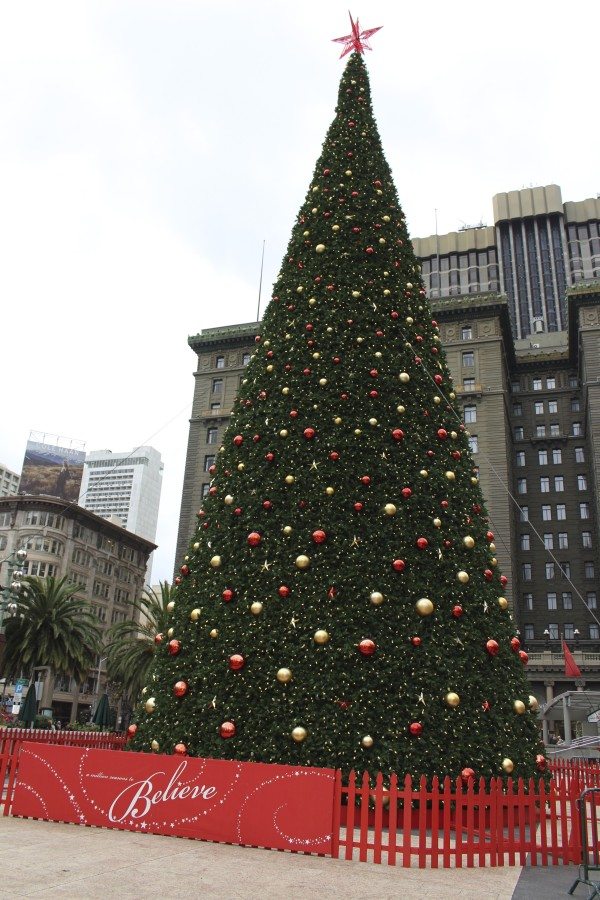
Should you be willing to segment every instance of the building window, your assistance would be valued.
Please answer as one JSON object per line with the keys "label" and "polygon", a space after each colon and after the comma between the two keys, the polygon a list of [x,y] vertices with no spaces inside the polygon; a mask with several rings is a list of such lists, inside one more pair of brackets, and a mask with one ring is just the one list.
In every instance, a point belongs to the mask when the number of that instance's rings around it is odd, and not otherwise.
{"label": "building window", "polygon": [[470,368],[474,367],[474,351],[467,351],[462,353],[462,364],[463,368]]}
{"label": "building window", "polygon": [[578,490],[583,491],[587,490],[587,485],[586,476],[580,473],[577,477],[577,484]]}
{"label": "building window", "polygon": [[529,563],[523,563],[522,566],[522,581],[532,581],[532,565]]}
{"label": "building window", "polygon": [[583,463],[585,460],[584,447],[575,447],[575,463]]}
{"label": "building window", "polygon": [[562,462],[562,453],[561,449],[553,449],[552,452],[552,458],[553,464],[561,464]]}
{"label": "building window", "polygon": [[463,378],[463,391],[471,391],[475,389],[475,378]]}
{"label": "building window", "polygon": [[214,378],[212,381],[212,392],[213,394],[217,393],[221,393],[223,388],[223,378]]}
{"label": "building window", "polygon": [[219,369],[223,369],[225,366],[225,357],[221,355],[217,355],[219,356],[216,356],[216,368]]}
{"label": "building window", "polygon": [[218,412],[221,408],[221,403],[219,402],[212,402],[210,406],[210,410],[213,412]]}
{"label": "building window", "polygon": [[572,422],[571,433],[574,436],[582,436],[583,434],[582,423],[578,422]]}
{"label": "building window", "polygon": [[478,435],[470,435],[468,439],[470,450],[473,454],[478,452]]}
{"label": "building window", "polygon": [[215,455],[204,455],[204,472],[208,472],[212,465],[214,465],[216,459]]}
{"label": "building window", "polygon": [[574,627],[573,623],[563,623],[563,635],[566,640],[574,640]]}
{"label": "building window", "polygon": [[512,409],[513,415],[516,416],[521,416],[522,414],[522,404],[520,403],[514,403]]}
{"label": "building window", "polygon": [[582,547],[588,549],[592,547],[592,533],[589,531],[585,531],[581,533],[582,543]]}
{"label": "building window", "polygon": [[555,377],[548,377],[546,380],[546,385],[547,389],[552,390],[556,388],[556,381]]}
{"label": "building window", "polygon": [[242,363],[245,367],[250,362],[251,354],[247,352],[243,354],[242,359]]}
{"label": "building window", "polygon": [[514,437],[516,441],[519,441],[524,439],[524,430],[522,426],[518,426],[514,428]]}
{"label": "building window", "polygon": [[474,424],[477,420],[477,409],[475,405],[469,405],[464,407],[464,420],[465,424]]}
{"label": "building window", "polygon": [[548,634],[547,636],[549,640],[559,640],[559,627],[557,623],[548,623]]}
{"label": "building window", "polygon": [[526,551],[530,550],[530,537],[529,533],[525,533],[520,535],[520,546],[521,550],[526,550]]}
{"label": "building window", "polygon": [[544,543],[544,548],[547,550],[551,550],[554,548],[553,533],[544,533],[543,537]]}
{"label": "building window", "polygon": [[549,491],[550,480],[549,477],[540,477],[540,489],[542,493],[548,493]]}
{"label": "building window", "polygon": [[561,575],[565,578],[570,579],[571,575],[571,571],[570,562],[562,562],[559,564],[559,568]]}
{"label": "building window", "polygon": [[547,593],[547,608],[550,610],[557,610],[557,594],[553,592],[549,592],[551,593]]}
{"label": "building window", "polygon": [[532,389],[535,391],[541,391],[542,389],[542,382],[540,378],[534,378],[532,382]]}
{"label": "building window", "polygon": [[587,579],[593,579],[595,576],[595,569],[593,561],[584,561],[584,577]]}
{"label": "building window", "polygon": [[545,576],[546,580],[552,580],[555,575],[555,567],[554,562],[545,562]]}
{"label": "building window", "polygon": [[524,467],[526,464],[525,456],[525,452],[523,451],[517,451],[516,454],[516,466],[519,467]]}
{"label": "building window", "polygon": [[207,429],[206,442],[208,444],[217,444],[217,435],[218,431],[216,427]]}
{"label": "building window", "polygon": [[577,376],[573,375],[572,374],[569,378],[569,386],[573,388],[578,387],[579,382]]}
{"label": "building window", "polygon": [[600,626],[595,623],[589,625],[589,636],[591,640],[598,640],[600,636]]}
{"label": "building window", "polygon": [[513,393],[515,393],[520,392],[520,388],[521,386],[519,381],[513,381],[511,384],[511,389]]}
{"label": "building window", "polygon": [[210,486],[208,483],[204,483],[203,485],[202,483],[201,495],[203,499],[208,495],[209,490]]}
{"label": "building window", "polygon": [[562,605],[564,609],[572,610],[573,606],[572,597],[572,592],[562,592]]}
{"label": "building window", "polygon": [[523,596],[523,609],[529,611],[533,610],[533,593],[524,593]]}
{"label": "building window", "polygon": [[534,403],[534,411],[536,415],[543,415],[544,413],[544,405],[543,401],[539,402]]}
{"label": "building window", "polygon": [[562,521],[566,520],[566,504],[557,504],[556,509],[556,514],[557,520]]}
{"label": "building window", "polygon": [[560,428],[559,423],[551,423],[550,426],[550,436],[553,437],[559,437],[560,435]]}
{"label": "building window", "polygon": [[526,641],[530,641],[534,640],[534,624],[524,624],[524,638]]}
{"label": "building window", "polygon": [[597,609],[597,593],[594,591],[588,591],[586,594],[586,606],[590,609]]}
{"label": "building window", "polygon": [[552,521],[551,505],[542,505],[542,521]]}
{"label": "building window", "polygon": [[585,520],[589,519],[590,515],[589,514],[589,502],[583,502],[579,504],[580,519]]}
{"label": "building window", "polygon": [[550,414],[554,414],[558,413],[558,404],[556,400],[552,400],[548,401],[548,411]]}
{"label": "building window", "polygon": [[536,428],[536,437],[540,438],[541,437],[545,437],[546,433],[546,429],[545,425],[537,425]]}
{"label": "building window", "polygon": [[472,331],[472,326],[463,326],[461,329],[461,340],[471,340],[473,336]]}
{"label": "building window", "polygon": [[523,477],[517,479],[517,492],[520,494],[527,494],[527,479]]}
{"label": "building window", "polygon": [[523,522],[527,522],[529,521],[528,514],[528,506],[521,506],[519,507],[520,513],[520,521]]}
{"label": "building window", "polygon": [[568,549],[568,533],[558,532],[558,549]]}
{"label": "building window", "polygon": [[564,478],[561,474],[561,476],[554,476],[554,490],[557,492],[564,492]]}
{"label": "building window", "polygon": [[548,463],[548,451],[546,450],[539,450],[538,453],[538,464],[541,465],[547,465]]}
{"label": "building window", "polygon": [[570,402],[570,406],[571,412],[579,412],[580,410],[580,400],[577,398],[572,398]]}

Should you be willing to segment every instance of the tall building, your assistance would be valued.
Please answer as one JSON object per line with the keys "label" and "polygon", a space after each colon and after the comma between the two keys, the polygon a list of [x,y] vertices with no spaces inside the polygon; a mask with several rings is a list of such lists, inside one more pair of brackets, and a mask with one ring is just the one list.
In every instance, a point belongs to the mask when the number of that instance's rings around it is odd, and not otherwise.
{"label": "tall building", "polygon": [[[23,548],[27,550],[27,559],[21,567],[25,575],[60,578],[67,576],[72,583],[81,586],[77,595],[90,603],[105,632],[112,624],[133,617],[131,602],[142,591],[147,562],[156,545],[112,522],[74,504],[67,504],[54,497],[22,495],[0,499],[0,546],[4,547],[3,556]],[[105,682],[104,659],[98,659],[96,666],[80,686],[67,676],[57,678],[45,687],[44,696],[53,707],[54,715],[65,723],[88,718],[91,707],[101,694]]]}
{"label": "tall building", "polygon": [[565,330],[567,326],[566,289],[581,281],[600,278],[600,196],[580,201],[563,203],[560,186],[550,185],[497,194],[493,198],[494,226],[467,227],[457,232],[414,239],[414,249],[421,261],[423,278],[431,299],[490,291],[499,291],[507,295],[513,333],[516,340],[537,334]]}
{"label": "tall building", "polygon": [[18,494],[20,477],[17,473],[12,471],[5,466],[0,464],[0,497]]}

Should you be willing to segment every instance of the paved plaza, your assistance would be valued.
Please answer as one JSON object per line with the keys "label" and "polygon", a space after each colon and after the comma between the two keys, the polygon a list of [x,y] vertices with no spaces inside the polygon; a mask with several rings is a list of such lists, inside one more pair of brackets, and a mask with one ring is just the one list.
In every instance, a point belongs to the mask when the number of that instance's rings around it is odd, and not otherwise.
{"label": "paved plaza", "polygon": [[[422,870],[329,859],[158,836],[31,820],[0,817],[0,897],[74,898],[104,898],[112,896],[125,900],[150,896],[167,898],[216,897],[226,900],[245,900],[249,898],[302,898],[376,898],[382,900],[397,898],[461,898],[465,900],[557,900],[564,897],[575,876],[575,868],[522,869],[518,867],[478,869]],[[587,889],[580,886],[575,896],[587,897]]]}

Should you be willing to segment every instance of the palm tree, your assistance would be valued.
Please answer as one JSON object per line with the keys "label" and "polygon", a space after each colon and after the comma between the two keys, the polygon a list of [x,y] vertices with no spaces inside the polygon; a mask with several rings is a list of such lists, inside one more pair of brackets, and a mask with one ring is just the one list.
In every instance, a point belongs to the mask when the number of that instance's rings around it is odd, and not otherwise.
{"label": "palm tree", "polygon": [[49,667],[51,676],[70,675],[80,684],[93,666],[101,644],[101,628],[90,604],[76,595],[82,586],[72,584],[66,576],[59,580],[53,577],[42,578],[30,576],[22,579],[22,589],[14,613],[5,623],[6,642],[3,667],[5,675],[14,675],[23,670],[30,673],[37,667]]}
{"label": "palm tree", "polygon": [[165,633],[169,627],[168,622],[167,604],[173,600],[176,588],[172,587],[166,581],[161,583],[159,594],[151,588],[145,589],[141,597],[132,602],[134,613],[131,619],[114,625],[108,632],[107,657],[106,671],[109,679],[122,685],[123,691],[132,705],[136,702],[146,681],[156,648],[155,638],[157,634]]}

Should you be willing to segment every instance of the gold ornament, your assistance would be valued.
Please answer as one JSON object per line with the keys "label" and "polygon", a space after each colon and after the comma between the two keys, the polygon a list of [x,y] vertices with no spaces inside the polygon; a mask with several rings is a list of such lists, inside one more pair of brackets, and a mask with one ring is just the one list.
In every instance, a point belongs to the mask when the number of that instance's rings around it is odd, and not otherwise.
{"label": "gold ornament", "polygon": [[274,365],[270,364],[268,366],[267,364],[266,370],[269,374],[270,373],[272,372],[274,367],[272,366]]}
{"label": "gold ornament", "polygon": [[245,468],[245,464],[243,463],[239,463],[237,466],[237,470],[239,471],[243,471]]}
{"label": "gold ornament", "polygon": [[222,560],[221,556],[217,555],[211,558],[210,563],[211,567],[216,568],[220,567],[222,562]]}
{"label": "gold ornament", "polygon": [[456,395],[455,392],[450,392],[449,396],[452,400],[456,399]]}
{"label": "gold ornament", "polygon": [[224,497],[224,503],[227,505],[232,505],[234,501],[234,497],[230,494],[229,494]]}
{"label": "gold ornament", "polygon": [[384,296],[386,296],[386,297],[391,295],[391,291],[390,290],[386,288],[383,292]]}
{"label": "gold ornament", "polygon": [[167,612],[172,613],[175,608],[175,602],[173,601],[169,601],[166,608]]}
{"label": "gold ornament", "polygon": [[214,628],[209,632],[210,637],[213,639],[215,639],[218,635],[218,629]]}
{"label": "gold ornament", "polygon": [[276,672],[276,677],[279,682],[284,684],[289,683],[292,679],[292,671],[288,668],[281,668]]}
{"label": "gold ornament", "polygon": [[150,745],[153,752],[158,752],[160,748],[159,742],[155,740],[152,740]]}
{"label": "gold ornament", "polygon": [[458,694],[454,692],[450,692],[445,696],[445,700],[448,706],[455,708],[460,704],[460,698]]}
{"label": "gold ornament", "polygon": [[352,171],[349,169],[345,171],[345,175],[348,177],[350,177],[352,175]]}
{"label": "gold ornament", "polygon": [[297,726],[292,730],[291,735],[294,741],[298,743],[303,742],[307,736],[307,732],[305,728],[301,726]]}
{"label": "gold ornament", "polygon": [[445,472],[445,477],[450,481],[454,481],[455,479],[455,474],[454,472],[449,470]]}
{"label": "gold ornament", "polygon": [[372,426],[376,426],[378,424],[378,420],[375,418],[370,418],[369,420],[369,424]]}
{"label": "gold ornament", "polygon": [[370,748],[373,746],[374,742],[373,738],[369,735],[365,735],[361,740],[361,742],[362,746],[366,748]]}
{"label": "gold ornament", "polygon": [[528,704],[530,709],[535,711],[535,710],[539,709],[539,702],[537,698],[533,695],[529,695],[528,700]]}
{"label": "gold ornament", "polygon": [[198,621],[201,615],[201,609],[199,608],[195,608],[191,611],[190,616],[190,620],[194,622]]}
{"label": "gold ornament", "polygon": [[333,487],[329,486],[325,489],[325,491],[326,495],[331,496],[335,493],[335,489]]}
{"label": "gold ornament", "polygon": [[471,476],[471,483],[476,485],[477,484],[479,483],[479,479],[473,476],[472,478]]}
{"label": "gold ornament", "polygon": [[262,602],[258,601],[254,601],[251,605],[250,610],[253,615],[259,615],[263,610],[263,606]]}
{"label": "gold ornament", "polygon": [[289,485],[293,484],[295,480],[295,476],[294,476],[290,474],[285,477],[285,483]]}
{"label": "gold ornament", "polygon": [[387,516],[393,516],[395,515],[397,511],[397,507],[393,504],[391,503],[387,503],[384,507],[384,511]]}
{"label": "gold ornament", "polygon": [[319,385],[323,387],[327,385],[327,379],[325,378],[321,378],[319,381]]}
{"label": "gold ornament", "polygon": [[314,640],[316,644],[323,645],[329,641],[330,637],[329,633],[323,629],[318,629],[314,634]]}
{"label": "gold ornament", "polygon": [[451,431],[450,434],[451,439],[456,440],[458,436],[457,432],[455,431]]}
{"label": "gold ornament", "polygon": [[463,538],[463,543],[466,548],[471,549],[475,546],[475,541],[473,537],[468,535]]}
{"label": "gold ornament", "polygon": [[524,714],[526,710],[526,707],[524,702],[520,700],[515,700],[513,703],[513,708],[516,713],[520,715]]}
{"label": "gold ornament", "polygon": [[423,617],[428,616],[432,614],[434,610],[434,605],[430,599],[426,598],[421,598],[415,603],[415,608],[418,614]]}
{"label": "gold ornament", "polygon": [[193,547],[194,551],[200,550],[199,549],[200,547],[200,543],[199,542],[195,542],[193,545]]}
{"label": "gold ornament", "polygon": [[385,214],[382,218],[383,221],[387,223],[391,221],[390,216],[386,215]]}
{"label": "gold ornament", "polygon": [[457,578],[459,582],[463,584],[467,584],[469,581],[469,575],[466,571],[462,570],[457,573]]}
{"label": "gold ornament", "polygon": [[310,231],[309,230],[305,230],[303,233],[304,238],[305,237],[308,237],[310,235]]}
{"label": "gold ornament", "polygon": [[373,605],[377,606],[381,605],[384,601],[384,597],[382,593],[376,591],[371,593],[370,597],[370,601]]}
{"label": "gold ornament", "polygon": [[317,351],[312,353],[312,358],[316,360],[320,359],[321,354],[319,354],[321,353]]}
{"label": "gold ornament", "polygon": [[502,769],[509,775],[514,769],[514,762],[509,758],[507,757],[502,760]]}
{"label": "gold ornament", "polygon": [[154,712],[156,707],[156,701],[154,697],[150,697],[145,702],[144,707],[146,712],[150,714]]}
{"label": "gold ornament", "polygon": [[316,303],[316,298],[310,298],[308,302],[310,306],[314,306]]}
{"label": "gold ornament", "polygon": [[491,553],[495,552],[496,548],[496,546],[494,542],[491,542],[489,545],[489,549]]}
{"label": "gold ornament", "polygon": [[433,399],[434,399],[434,402],[436,405],[441,403],[441,399],[440,397],[436,395]]}
{"label": "gold ornament", "polygon": [[295,563],[296,567],[300,569],[307,569],[310,565],[310,559],[306,554],[301,554],[296,558]]}
{"label": "gold ornament", "polygon": [[406,411],[404,406],[403,405],[399,405],[397,408],[397,412],[401,414],[402,414]]}
{"label": "gold ornament", "polygon": [[283,527],[283,533],[287,536],[289,536],[292,532],[293,530],[291,526],[288,525]]}
{"label": "gold ornament", "polygon": [[428,471],[424,469],[421,469],[419,473],[421,477],[426,478],[428,477]]}
{"label": "gold ornament", "polygon": [[326,249],[324,244],[317,244],[315,248],[315,252],[319,254],[323,253]]}
{"label": "gold ornament", "polygon": [[337,232],[340,230],[340,226],[336,224],[335,223],[332,227],[332,231]]}
{"label": "gold ornament", "polygon": [[283,429],[279,431],[279,436],[283,438],[287,438],[288,434],[289,434],[288,430],[284,429]]}
{"label": "gold ornament", "polygon": [[442,523],[440,519],[438,518],[434,518],[433,521],[433,523],[436,528],[440,528]]}
{"label": "gold ornament", "polygon": [[405,372],[401,372],[399,376],[399,380],[403,383],[408,383],[410,380],[410,375]]}
{"label": "gold ornament", "polygon": [[289,394],[290,390],[290,388],[286,386],[282,390],[282,394],[286,395],[287,396]]}
{"label": "gold ornament", "polygon": [[378,350],[375,354],[375,357],[379,359],[381,359],[383,356],[383,354],[379,351]]}
{"label": "gold ornament", "polygon": [[413,318],[409,316],[409,317],[406,318],[406,324],[411,325],[413,324],[414,320]]}
{"label": "gold ornament", "polygon": [[498,600],[498,604],[501,610],[506,610],[508,607],[508,602],[507,598],[503,597],[499,597]]}
{"label": "gold ornament", "polygon": [[338,416],[334,418],[334,424],[339,425],[342,423],[342,418]]}
{"label": "gold ornament", "polygon": [[172,628],[173,627],[169,628],[167,632],[167,636],[170,638],[172,637],[174,633],[174,629]]}
{"label": "gold ornament", "polygon": [[357,290],[353,291],[352,292],[352,296],[355,300],[356,299],[360,298],[361,294],[360,291],[355,291]]}
{"label": "gold ornament", "polygon": [[379,244],[381,245],[385,245],[386,243],[386,239],[382,237],[383,238],[379,238]]}
{"label": "gold ornament", "polygon": [[498,562],[497,558],[495,557],[491,557],[489,561],[490,565],[493,567],[497,566]]}

